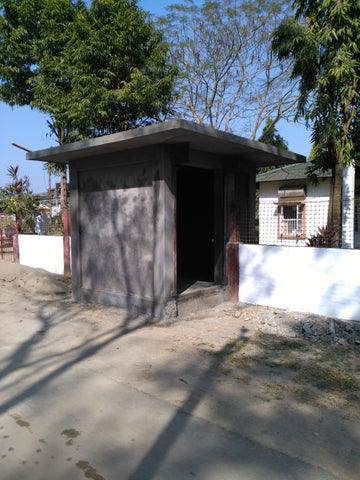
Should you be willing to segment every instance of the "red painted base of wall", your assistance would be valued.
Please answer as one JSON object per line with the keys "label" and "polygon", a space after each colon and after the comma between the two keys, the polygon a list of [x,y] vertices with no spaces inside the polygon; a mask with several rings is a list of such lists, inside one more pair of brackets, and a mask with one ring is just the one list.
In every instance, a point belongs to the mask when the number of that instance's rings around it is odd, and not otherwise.
{"label": "red painted base of wall", "polygon": [[227,296],[229,300],[235,303],[239,301],[239,243],[228,243],[226,246],[226,262],[225,267],[227,283],[226,287],[227,289]]}
{"label": "red painted base of wall", "polygon": [[19,243],[18,234],[14,234],[16,235],[13,235],[13,248],[14,262],[18,263],[20,262],[19,255]]}

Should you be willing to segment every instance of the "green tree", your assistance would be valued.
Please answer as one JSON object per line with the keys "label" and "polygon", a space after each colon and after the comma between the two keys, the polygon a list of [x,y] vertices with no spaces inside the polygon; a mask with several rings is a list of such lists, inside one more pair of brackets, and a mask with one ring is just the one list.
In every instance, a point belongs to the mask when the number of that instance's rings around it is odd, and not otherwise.
{"label": "green tree", "polygon": [[[0,21],[0,100],[11,105],[28,105],[48,114],[50,118],[48,123],[51,134],[55,135],[57,142],[61,145],[70,137],[68,133],[72,128],[66,113],[71,107],[68,96],[71,87],[71,79],[69,75],[69,68],[62,56],[74,31],[74,27],[78,12],[85,8],[82,2],[74,2],[70,0],[35,0],[31,1],[1,0],[0,5],[1,12]],[[63,210],[67,207],[66,190],[66,165],[62,165],[60,174],[61,184],[61,204]]]}
{"label": "green tree", "polygon": [[[69,43],[76,33],[76,26],[79,16],[86,10],[83,1],[63,0],[43,0],[42,8],[39,14],[39,23],[41,28],[33,44],[34,73],[30,91],[32,98],[30,106],[50,115],[48,123],[50,134],[55,137],[60,146],[78,139],[70,118],[72,106],[71,92],[72,88],[72,71],[71,66],[67,60],[66,55]],[[60,176],[60,198],[61,210],[68,208],[67,193],[67,167],[65,163],[49,167]]]}
{"label": "green tree", "polygon": [[[172,88],[176,69],[169,65],[167,55],[167,45],[149,17],[138,6],[136,0],[93,0],[89,8],[85,8],[83,4],[77,3],[76,7],[67,0],[53,0],[46,3],[41,40],[37,43],[39,60],[38,75],[34,88],[34,106],[51,114],[53,120],[52,127],[56,135],[62,137],[62,143],[121,131],[163,120],[170,112],[169,104],[172,99]],[[62,2],[68,5],[67,20],[64,27],[64,18]],[[53,6],[54,1],[59,12]]]}
{"label": "green tree", "polygon": [[261,142],[270,145],[280,148],[284,150],[288,150],[288,142],[282,137],[271,119],[267,119],[267,120],[263,129],[263,133],[262,135]]}
{"label": "green tree", "polygon": [[[147,14],[139,8],[136,0],[93,0],[90,5],[80,0],[0,0],[0,100],[12,105],[28,105],[48,114],[50,130],[60,145],[77,140],[126,130],[162,120],[170,113],[169,103],[172,98],[172,90],[176,69],[170,66],[167,57],[167,45]],[[66,191],[66,171],[62,170],[62,192]],[[63,194],[62,207],[66,206]]]}
{"label": "green tree", "polygon": [[289,88],[288,79],[290,68],[290,61],[278,61],[271,48],[271,35],[273,30],[290,11],[288,0],[250,0],[241,2],[234,0],[204,1],[200,7],[191,0],[185,0],[182,4],[171,5],[168,9],[168,14],[157,20],[170,44],[170,52],[173,65],[178,66],[180,74],[177,83],[177,100],[175,104],[176,114],[183,118],[190,118],[200,124],[204,124],[226,131],[235,131],[252,139],[261,139],[263,126],[268,118],[272,118],[272,127],[281,119],[293,119],[298,95],[296,81]]}
{"label": "green tree", "polygon": [[170,66],[167,55],[168,46],[163,40],[162,34],[155,27],[150,18],[139,8],[135,0],[94,0],[90,9],[78,24],[78,32],[69,46],[69,59],[73,59],[72,69],[74,69],[72,94],[74,109],[73,114],[76,119],[75,125],[80,125],[79,134],[83,137],[88,137],[114,133],[164,120],[171,113],[169,106],[173,96],[172,91],[176,68]]}
{"label": "green tree", "polygon": [[14,0],[0,0],[0,76],[1,80],[0,87],[0,99],[10,105],[29,105],[33,98],[31,93],[34,64],[33,46],[40,33],[40,26],[38,20],[44,1],[42,0],[35,0],[31,2],[18,2]]}
{"label": "green tree", "polygon": [[[283,138],[275,127],[274,123],[271,119],[267,119],[267,120],[263,129],[263,133],[261,137],[261,142],[270,145],[280,148],[284,150],[288,150],[288,142]],[[262,167],[257,170],[257,173],[263,173],[279,167],[275,164],[274,166]]]}
{"label": "green tree", "polygon": [[8,173],[12,180],[12,182],[2,189],[0,193],[0,210],[5,213],[15,215],[16,223],[16,229],[17,233],[24,232],[22,231],[33,233],[35,225],[35,217],[40,214],[39,202],[30,189],[29,176],[19,177],[18,172],[19,166],[14,167],[10,166],[8,169]]}
{"label": "green tree", "polygon": [[343,166],[353,161],[359,149],[359,136],[355,133],[358,128],[360,60],[359,48],[360,44],[360,4],[358,0],[294,0],[295,16],[287,19],[274,32],[273,47],[279,59],[293,60],[292,78],[300,79],[300,97],[298,105],[298,117],[304,117],[312,129],[313,153],[314,157],[311,171],[332,169],[332,180],[328,220],[328,227],[333,232],[332,246],[341,247],[342,199],[342,188]]}

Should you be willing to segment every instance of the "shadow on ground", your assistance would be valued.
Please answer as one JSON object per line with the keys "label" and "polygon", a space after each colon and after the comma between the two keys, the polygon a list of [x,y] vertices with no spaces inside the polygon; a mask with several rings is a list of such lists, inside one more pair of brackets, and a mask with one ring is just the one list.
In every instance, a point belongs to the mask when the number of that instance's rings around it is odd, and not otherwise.
{"label": "shadow on ground", "polygon": [[[265,389],[268,383],[278,381],[276,367],[260,368],[263,352],[253,352],[252,368],[246,363],[231,364],[235,346],[238,359],[251,340],[250,332],[235,318],[213,318],[162,327],[148,324],[145,317],[137,317],[115,309],[96,306],[75,304],[67,298],[38,302],[19,293],[15,296],[5,295],[1,317],[4,333],[0,376],[1,384],[0,424],[5,438],[10,427],[23,434],[16,447],[23,453],[5,468],[8,480],[22,476],[29,479],[44,478],[35,471],[41,467],[55,478],[77,478],[75,474],[98,480],[125,479],[138,480],[198,478],[210,479],[284,479],[315,480],[335,478],[350,480],[357,478],[360,465],[359,422],[343,419],[337,407],[324,410],[296,400],[296,395],[284,389],[282,398],[276,398]],[[35,440],[47,446],[47,451],[36,464]],[[209,346],[209,331],[213,331],[216,348]],[[10,461],[10,442],[3,461]],[[25,477],[23,470],[31,467]]]}

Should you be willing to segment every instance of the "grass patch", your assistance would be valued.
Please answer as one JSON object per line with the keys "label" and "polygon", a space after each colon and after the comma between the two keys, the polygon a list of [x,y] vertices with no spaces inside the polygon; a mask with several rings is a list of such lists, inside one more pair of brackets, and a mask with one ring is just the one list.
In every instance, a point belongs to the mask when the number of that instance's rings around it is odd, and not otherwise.
{"label": "grass patch", "polygon": [[308,404],[312,404],[314,407],[318,402],[318,396],[314,390],[302,385],[296,384],[292,385],[291,392],[295,397],[298,402]]}
{"label": "grass patch", "polygon": [[242,339],[232,340],[230,339],[228,343],[220,350],[209,350],[205,349],[205,352],[218,358],[222,361],[230,361],[230,362],[234,359],[234,355],[238,353],[243,349],[247,342]]}
{"label": "grass patch", "polygon": [[311,384],[322,390],[345,392],[354,392],[360,390],[360,382],[351,372],[335,368],[323,367],[319,365],[312,364],[310,365],[304,365],[299,374],[299,380],[311,382]]}
{"label": "grass patch", "polygon": [[257,332],[253,341],[254,344],[261,348],[265,350],[285,352],[286,351],[309,351],[309,346],[304,340],[294,339],[272,335],[269,335],[262,332]]}
{"label": "grass patch", "polygon": [[249,385],[251,382],[251,376],[247,375],[242,375],[244,376],[233,376],[234,379],[238,381],[247,385]]}
{"label": "grass patch", "polygon": [[232,369],[231,367],[227,367],[223,365],[221,365],[218,370],[222,375],[230,375],[232,373]]}
{"label": "grass patch", "polygon": [[360,396],[359,393],[353,392],[351,392],[346,395],[346,397],[347,401],[352,402],[358,402],[360,400]]}
{"label": "grass patch", "polygon": [[201,342],[196,344],[201,347],[206,347],[215,348],[215,345],[211,343],[205,342]]}
{"label": "grass patch", "polygon": [[314,347],[314,359],[318,362],[323,363],[327,363],[336,366],[340,363],[346,362],[349,367],[351,365],[347,360],[349,356],[349,348],[342,347],[325,343],[322,343],[318,346]]}
{"label": "grass patch", "polygon": [[274,398],[278,400],[282,400],[284,396],[284,395],[288,390],[288,386],[281,383],[277,381],[270,381],[272,382],[267,382],[265,383],[266,393],[271,394]]}
{"label": "grass patch", "polygon": [[257,332],[251,339],[230,339],[226,346],[220,349],[212,349],[207,345],[206,353],[218,358],[218,369],[219,373],[233,378],[245,384],[260,382],[263,386],[265,393],[276,400],[282,400],[289,395],[293,400],[320,408],[336,408],[349,402],[355,404],[360,401],[360,359],[358,346],[342,346],[321,342],[313,343],[304,338],[289,338],[261,332]]}

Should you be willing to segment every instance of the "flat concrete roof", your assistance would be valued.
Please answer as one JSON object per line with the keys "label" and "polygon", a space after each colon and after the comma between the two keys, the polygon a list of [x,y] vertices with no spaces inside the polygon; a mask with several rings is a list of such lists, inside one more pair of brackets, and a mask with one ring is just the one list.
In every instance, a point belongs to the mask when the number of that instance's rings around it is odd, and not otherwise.
{"label": "flat concrete roof", "polygon": [[305,162],[306,158],[304,156],[232,134],[184,120],[175,119],[166,122],[87,140],[27,153],[25,159],[59,163],[69,163],[74,160],[86,159],[93,156],[150,146],[160,144],[170,144],[188,143],[191,149],[227,156],[244,158],[259,167],[264,166]]}

